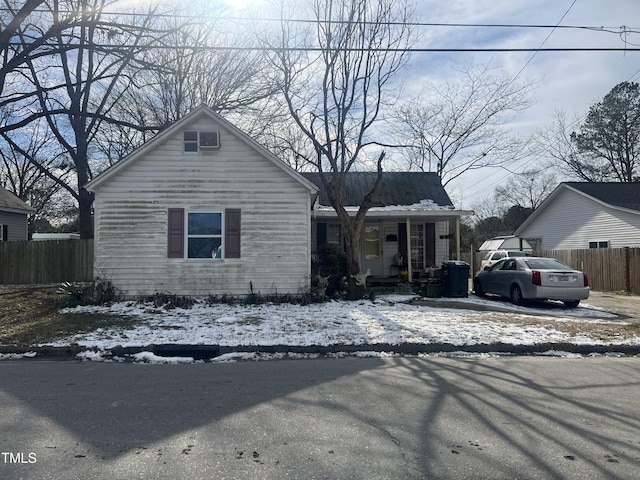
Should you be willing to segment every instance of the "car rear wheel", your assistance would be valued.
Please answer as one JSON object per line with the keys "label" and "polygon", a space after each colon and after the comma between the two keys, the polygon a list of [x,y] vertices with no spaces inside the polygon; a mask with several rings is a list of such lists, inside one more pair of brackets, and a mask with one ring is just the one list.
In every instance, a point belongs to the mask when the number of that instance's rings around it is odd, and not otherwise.
{"label": "car rear wheel", "polygon": [[485,294],[483,290],[479,279],[474,279],[474,294],[478,296],[485,296]]}
{"label": "car rear wheel", "polygon": [[521,288],[517,285],[513,285],[511,288],[510,294],[510,298],[511,302],[515,305],[522,305],[524,302],[522,295]]}
{"label": "car rear wheel", "polygon": [[581,300],[574,300],[572,301],[565,301],[563,302],[566,307],[569,308],[575,308],[579,305],[580,301]]}

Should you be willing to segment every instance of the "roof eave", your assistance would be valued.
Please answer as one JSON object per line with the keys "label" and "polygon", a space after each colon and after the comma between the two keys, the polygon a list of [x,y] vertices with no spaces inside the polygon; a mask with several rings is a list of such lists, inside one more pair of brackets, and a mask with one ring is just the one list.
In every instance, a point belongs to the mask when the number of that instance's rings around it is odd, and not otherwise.
{"label": "roof eave", "polygon": [[[474,211],[470,210],[443,209],[441,210],[406,210],[398,209],[396,210],[369,210],[366,215],[367,218],[401,218],[436,217],[442,220],[446,220],[466,216],[474,215]],[[323,208],[314,211],[315,218],[337,218],[337,213],[332,209]],[[351,216],[355,217],[357,210],[348,210],[347,213]]]}
{"label": "roof eave", "polygon": [[28,214],[33,214],[36,212],[33,208],[26,206],[28,207],[23,208],[19,207],[1,206],[0,207],[0,211],[6,212],[8,213],[25,214],[30,215]]}

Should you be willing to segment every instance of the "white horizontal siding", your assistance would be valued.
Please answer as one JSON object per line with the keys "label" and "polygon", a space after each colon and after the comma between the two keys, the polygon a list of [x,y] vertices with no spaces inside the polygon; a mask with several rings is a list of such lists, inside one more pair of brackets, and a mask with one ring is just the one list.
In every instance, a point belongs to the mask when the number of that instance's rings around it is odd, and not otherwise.
{"label": "white horizontal siding", "polygon": [[640,247],[640,215],[612,208],[597,202],[580,194],[565,188],[558,195],[550,206],[541,211],[535,219],[524,229],[520,233],[521,238],[540,238],[542,242],[541,248],[547,250],[581,249],[588,248],[590,241],[608,241],[611,248],[627,247]]}
{"label": "white horizontal siding", "polygon": [[[7,231],[8,237],[5,241],[23,241],[27,240],[28,232],[27,215],[11,212],[0,212],[0,225],[7,225]],[[2,233],[0,229],[0,235]]]}
{"label": "white horizontal siding", "polygon": [[[189,126],[189,130],[221,130],[221,148],[193,154],[183,154],[182,131],[144,157],[140,158],[98,187],[95,202],[96,238],[95,267],[97,276],[109,279],[127,296],[148,295],[156,291],[184,295],[232,294],[241,295],[250,293],[250,283],[256,293],[299,293],[309,288],[310,261],[309,242],[310,203],[308,190],[281,169],[227,131],[207,121]],[[220,260],[200,259],[167,259],[168,208],[183,208],[188,211],[221,211],[230,208],[241,208],[241,258]]]}

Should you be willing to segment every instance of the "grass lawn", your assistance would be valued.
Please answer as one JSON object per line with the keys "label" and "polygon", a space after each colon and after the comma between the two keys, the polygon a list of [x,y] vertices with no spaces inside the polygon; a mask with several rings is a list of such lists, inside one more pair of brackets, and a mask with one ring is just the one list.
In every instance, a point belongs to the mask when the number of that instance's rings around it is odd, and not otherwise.
{"label": "grass lawn", "polygon": [[50,288],[33,288],[0,290],[0,344],[6,345],[25,346],[49,342],[64,338],[72,334],[91,331],[101,327],[107,327],[116,325],[124,326],[131,321],[118,316],[94,314],[58,314],[59,309],[69,306],[70,296],[60,293],[57,287]]}

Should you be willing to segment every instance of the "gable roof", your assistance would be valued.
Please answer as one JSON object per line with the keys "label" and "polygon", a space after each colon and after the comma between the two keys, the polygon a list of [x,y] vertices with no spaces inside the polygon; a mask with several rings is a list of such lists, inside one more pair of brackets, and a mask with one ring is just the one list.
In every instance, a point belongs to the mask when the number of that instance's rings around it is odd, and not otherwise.
{"label": "gable roof", "polygon": [[30,214],[36,211],[28,205],[18,197],[12,193],[5,189],[0,187],[0,211],[3,211],[13,213]]}
{"label": "gable roof", "polygon": [[601,182],[599,183],[573,182],[565,182],[564,185],[577,190],[582,193],[609,205],[634,210],[640,211],[640,183]]}
{"label": "gable roof", "polygon": [[168,138],[187,127],[202,117],[208,117],[230,131],[247,145],[257,151],[266,159],[304,186],[310,193],[315,195],[318,189],[315,185],[307,180],[288,165],[282,161],[253,139],[230,122],[226,120],[206,105],[201,105],[181,119],[159,133],[128,156],[113,165],[86,184],[85,188],[90,191],[94,191],[98,186],[114,176],[158,146]]}
{"label": "gable roof", "polygon": [[[383,172],[382,183],[380,189],[373,199],[379,207],[400,206],[409,206],[421,204],[430,205],[435,208],[455,209],[437,174],[432,172]],[[377,178],[377,172],[348,172],[345,177],[345,197],[344,206],[358,207],[366,194],[371,190]],[[319,203],[323,206],[330,206],[330,201],[321,181],[321,175],[332,175],[329,173],[303,172],[302,175],[320,188]]]}
{"label": "gable roof", "polygon": [[593,201],[611,208],[636,214],[640,214],[640,183],[634,182],[564,182],[559,184],[556,188],[520,226],[514,231],[515,235],[519,235],[526,227],[534,221],[541,212],[553,204],[554,199],[564,190],[570,190],[592,200]]}

